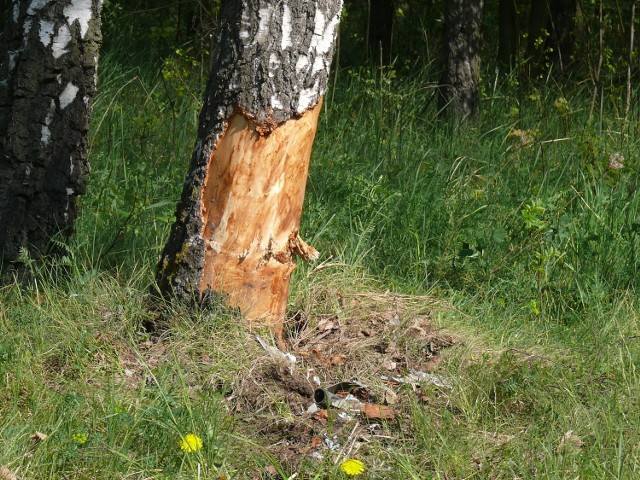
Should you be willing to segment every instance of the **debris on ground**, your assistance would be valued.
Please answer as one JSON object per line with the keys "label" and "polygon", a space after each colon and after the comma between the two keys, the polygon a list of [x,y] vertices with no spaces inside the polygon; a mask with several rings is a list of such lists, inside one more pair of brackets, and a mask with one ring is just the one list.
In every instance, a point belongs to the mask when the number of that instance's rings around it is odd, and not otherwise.
{"label": "debris on ground", "polygon": [[411,402],[419,401],[431,389],[444,391],[453,387],[453,381],[446,376],[434,373],[442,364],[444,350],[460,343],[459,339],[438,331],[431,322],[431,314],[439,309],[452,308],[431,298],[387,293],[373,294],[334,292],[340,308],[330,313],[298,312],[285,326],[284,351],[263,337],[254,336],[265,353],[252,367],[250,375],[242,375],[232,388],[233,392],[228,398],[229,408],[244,419],[247,431],[258,432],[270,454],[293,469],[305,458],[318,461],[330,457],[336,462],[375,442],[387,445],[397,441],[405,441],[409,430]]}

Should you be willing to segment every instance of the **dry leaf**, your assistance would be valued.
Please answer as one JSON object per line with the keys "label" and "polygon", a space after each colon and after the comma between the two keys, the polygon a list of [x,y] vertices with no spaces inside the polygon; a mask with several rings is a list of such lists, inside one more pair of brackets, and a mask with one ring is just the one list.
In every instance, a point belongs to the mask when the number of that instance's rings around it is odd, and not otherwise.
{"label": "dry leaf", "polygon": [[325,409],[321,409],[317,411],[314,416],[317,420],[327,420],[328,418],[328,411]]}
{"label": "dry leaf", "polygon": [[422,370],[428,373],[433,373],[441,362],[442,361],[442,357],[438,355],[433,355],[435,356],[430,357],[426,363],[422,366]]}
{"label": "dry leaf", "polygon": [[265,469],[266,473],[272,476],[274,476],[278,473],[276,469],[273,465],[269,465],[265,467]]}
{"label": "dry leaf", "polygon": [[385,318],[389,323],[392,326],[396,326],[400,325],[400,318],[398,314],[396,309],[391,309],[386,311]]}
{"label": "dry leaf", "polygon": [[321,363],[327,366],[331,365],[330,361],[326,358],[326,357],[319,349],[315,348],[311,350],[313,351],[312,352],[317,358]]}
{"label": "dry leaf", "polygon": [[390,407],[382,405],[365,404],[363,408],[362,412],[365,417],[369,419],[391,419],[395,418],[396,414],[394,410]]}
{"label": "dry leaf", "polygon": [[393,390],[389,388],[385,388],[384,395],[383,397],[386,404],[391,405],[395,405],[397,402],[397,395]]}
{"label": "dry leaf", "polygon": [[316,437],[312,437],[309,447],[311,448],[309,449],[314,449],[322,445],[323,441],[322,438],[315,436]]}
{"label": "dry leaf", "polygon": [[568,430],[562,437],[558,446],[556,450],[558,454],[568,453],[573,452],[577,453],[577,452],[581,451],[584,444],[583,440],[575,434],[573,430]]}
{"label": "dry leaf", "polygon": [[330,319],[324,319],[319,322],[317,326],[317,330],[321,331],[332,330],[336,328],[334,322]]}
{"label": "dry leaf", "polygon": [[383,367],[388,370],[391,371],[392,371],[396,370],[397,366],[397,362],[394,361],[388,358],[385,358],[383,361]]}
{"label": "dry leaf", "polygon": [[7,467],[3,465],[0,465],[0,480],[18,480],[18,477]]}
{"label": "dry leaf", "polygon": [[342,354],[338,354],[333,356],[332,356],[330,360],[331,365],[336,366],[344,365],[346,361],[346,356]]}
{"label": "dry leaf", "polygon": [[46,440],[49,437],[46,434],[36,431],[37,432],[30,436],[30,439],[35,441],[38,442]]}

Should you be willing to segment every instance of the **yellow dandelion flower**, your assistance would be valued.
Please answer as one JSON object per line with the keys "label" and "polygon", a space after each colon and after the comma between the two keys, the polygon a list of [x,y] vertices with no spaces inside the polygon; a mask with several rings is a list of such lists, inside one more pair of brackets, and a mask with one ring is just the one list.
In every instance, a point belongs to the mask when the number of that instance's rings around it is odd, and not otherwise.
{"label": "yellow dandelion flower", "polygon": [[344,473],[350,476],[356,476],[361,474],[365,471],[365,467],[363,462],[359,460],[355,459],[348,459],[341,463],[340,468]]}
{"label": "yellow dandelion flower", "polygon": [[196,452],[202,448],[203,444],[202,438],[195,434],[189,433],[181,439],[180,444],[180,449],[187,453],[192,453]]}
{"label": "yellow dandelion flower", "polygon": [[77,433],[73,435],[72,434],[72,439],[75,443],[79,445],[84,445],[87,441],[89,436],[83,433]]}

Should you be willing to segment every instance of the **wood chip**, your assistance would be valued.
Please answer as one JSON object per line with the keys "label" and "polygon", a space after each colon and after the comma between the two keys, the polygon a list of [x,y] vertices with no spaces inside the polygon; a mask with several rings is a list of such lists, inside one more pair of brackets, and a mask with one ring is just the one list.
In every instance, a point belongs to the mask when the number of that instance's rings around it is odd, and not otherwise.
{"label": "wood chip", "polygon": [[396,412],[390,407],[382,405],[365,404],[363,408],[362,412],[365,417],[369,419],[392,419],[396,417]]}

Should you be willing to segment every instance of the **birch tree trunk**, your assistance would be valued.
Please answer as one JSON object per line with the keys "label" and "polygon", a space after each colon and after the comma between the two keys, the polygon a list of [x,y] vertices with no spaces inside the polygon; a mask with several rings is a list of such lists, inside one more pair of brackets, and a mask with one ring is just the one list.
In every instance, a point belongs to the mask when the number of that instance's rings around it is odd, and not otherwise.
{"label": "birch tree trunk", "polygon": [[20,266],[15,263],[22,249],[28,249],[33,255],[53,250],[49,241],[59,233],[70,233],[77,215],[76,198],[85,192],[88,170],[87,155],[88,143],[87,136],[92,97],[95,91],[98,49],[101,40],[100,27],[100,0],[13,0],[0,46],[0,251],[3,273]]}
{"label": "birch tree trunk", "polygon": [[323,94],[326,87],[343,0],[239,0],[225,2],[222,9],[220,38],[200,117],[198,136],[170,238],[162,254],[156,279],[161,294],[202,302],[210,291],[225,295],[228,305],[239,308],[248,320],[266,323],[281,331],[286,308],[290,277],[294,267],[294,254],[312,260],[319,254],[300,239],[299,226],[309,161]]}
{"label": "birch tree trunk", "polygon": [[441,113],[453,119],[462,120],[470,118],[477,113],[479,106],[478,84],[480,75],[480,65],[481,29],[483,13],[483,0],[453,0],[447,3],[445,18],[444,40],[445,46],[445,55],[444,69],[439,88],[439,106]]}

